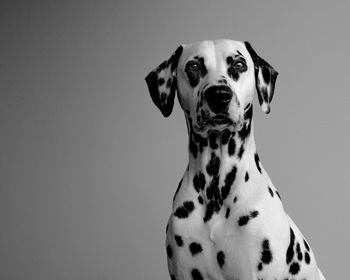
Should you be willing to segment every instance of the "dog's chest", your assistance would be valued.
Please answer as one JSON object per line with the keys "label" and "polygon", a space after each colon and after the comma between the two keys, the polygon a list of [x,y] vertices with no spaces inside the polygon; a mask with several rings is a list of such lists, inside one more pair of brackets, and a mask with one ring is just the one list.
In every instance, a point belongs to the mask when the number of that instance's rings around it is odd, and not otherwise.
{"label": "dog's chest", "polygon": [[180,271],[187,271],[194,267],[200,268],[202,272],[207,274],[216,279],[228,279],[232,276],[244,278],[251,270],[246,264],[259,257],[259,244],[253,236],[252,226],[245,228],[244,232],[239,227],[237,223],[239,216],[235,213],[231,213],[229,218],[226,218],[227,208],[223,207],[218,213],[214,214],[209,222],[203,223],[202,217],[204,209],[198,206],[187,220],[171,219],[167,235],[167,244],[170,244],[173,251],[173,260],[170,265],[174,266],[171,270]]}
{"label": "dog's chest", "polygon": [[[249,181],[245,175],[247,171],[242,172],[238,169],[236,180],[237,185],[232,185],[229,193],[224,200],[214,207],[219,207],[209,215],[210,201],[206,196],[208,183],[202,192],[197,192],[192,183],[185,175],[182,185],[175,198],[173,213],[170,218],[167,233],[167,251],[172,250],[172,258],[169,263],[173,271],[187,271],[194,267],[201,267],[201,271],[205,271],[215,279],[230,279],[235,276],[244,279],[249,279],[247,275],[257,266],[261,257],[262,243],[266,237],[270,237],[270,231],[273,226],[266,217],[273,217],[273,221],[279,223],[281,217],[275,218],[273,213],[281,213],[281,204],[276,195],[272,198],[268,188],[264,187],[268,180],[258,172],[249,171]],[[198,199],[201,195],[205,199]]]}

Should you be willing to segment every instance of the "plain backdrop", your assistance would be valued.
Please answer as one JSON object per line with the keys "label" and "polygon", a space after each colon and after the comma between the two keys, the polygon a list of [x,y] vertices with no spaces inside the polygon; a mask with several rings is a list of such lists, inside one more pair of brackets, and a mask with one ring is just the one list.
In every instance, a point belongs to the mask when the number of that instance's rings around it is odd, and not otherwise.
{"label": "plain backdrop", "polygon": [[257,52],[280,72],[270,115],[265,116],[257,105],[254,109],[256,142],[262,162],[280,193],[286,209],[308,239],[316,255],[318,263],[327,279],[344,279],[348,276],[349,239],[349,171],[350,113],[349,73],[350,57],[349,16],[350,4],[345,1],[153,1],[6,1],[2,0],[0,5],[0,279],[11,280],[83,279],[101,280],[168,279],[165,248],[165,227],[171,208],[172,197],[187,163],[187,137],[184,117],[177,102],[171,116],[165,120],[151,101],[144,79],[148,72],[170,56],[179,44],[205,39],[226,38],[250,41]]}

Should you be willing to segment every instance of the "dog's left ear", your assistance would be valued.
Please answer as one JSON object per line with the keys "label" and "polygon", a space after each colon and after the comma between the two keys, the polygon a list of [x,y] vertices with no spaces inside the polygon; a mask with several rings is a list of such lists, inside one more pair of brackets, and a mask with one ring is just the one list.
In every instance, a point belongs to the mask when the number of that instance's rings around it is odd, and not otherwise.
{"label": "dog's left ear", "polygon": [[254,63],[255,76],[256,88],[260,105],[263,111],[267,114],[270,112],[270,103],[272,99],[274,94],[275,84],[277,77],[278,73],[270,64],[260,57],[257,54],[251,46],[249,42],[245,42],[245,45]]}
{"label": "dog's left ear", "polygon": [[176,90],[177,90],[177,84],[176,71],[179,59],[181,55],[183,50],[183,46],[179,46],[169,59],[162,63],[147,75],[145,79],[152,99],[155,105],[159,108],[162,113],[164,117],[168,117],[171,113],[173,108]]}

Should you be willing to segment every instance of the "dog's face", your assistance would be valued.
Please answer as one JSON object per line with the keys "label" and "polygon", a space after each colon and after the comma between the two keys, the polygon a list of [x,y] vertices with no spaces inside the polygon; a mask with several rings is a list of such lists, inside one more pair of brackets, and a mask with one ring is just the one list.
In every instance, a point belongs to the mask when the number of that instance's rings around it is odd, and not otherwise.
{"label": "dog's face", "polygon": [[191,118],[193,127],[196,132],[204,132],[209,129],[213,128],[218,129],[228,127],[238,131],[242,126],[243,122],[244,108],[251,103],[255,91],[254,64],[244,44],[240,42],[225,40],[220,40],[216,41],[204,41],[185,46],[182,54],[179,60],[177,70],[177,80],[178,98],[181,106],[187,115]]}
{"label": "dog's face", "polygon": [[253,99],[254,93],[258,92],[259,101],[264,112],[269,113],[269,105],[272,98],[277,72],[265,61],[258,56],[249,44],[231,40],[200,41],[189,45],[183,45],[178,48],[169,60],[165,61],[147,76],[146,80],[153,100],[165,116],[170,115],[173,105],[176,89],[180,104],[186,116],[190,118],[193,129],[198,133],[205,133],[211,129],[221,130],[225,128],[235,131],[242,129],[245,109],[250,107]]}

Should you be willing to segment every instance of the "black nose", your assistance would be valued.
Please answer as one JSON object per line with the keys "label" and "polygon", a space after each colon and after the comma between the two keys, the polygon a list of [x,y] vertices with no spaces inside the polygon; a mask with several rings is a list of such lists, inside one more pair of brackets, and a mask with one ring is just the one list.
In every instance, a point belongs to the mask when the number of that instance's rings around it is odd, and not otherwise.
{"label": "black nose", "polygon": [[207,89],[206,89],[204,93],[204,97],[209,106],[209,107],[213,112],[217,114],[226,112],[228,110],[228,106],[231,100],[233,93],[231,89],[227,86],[212,86]]}

